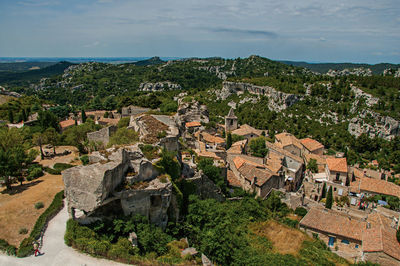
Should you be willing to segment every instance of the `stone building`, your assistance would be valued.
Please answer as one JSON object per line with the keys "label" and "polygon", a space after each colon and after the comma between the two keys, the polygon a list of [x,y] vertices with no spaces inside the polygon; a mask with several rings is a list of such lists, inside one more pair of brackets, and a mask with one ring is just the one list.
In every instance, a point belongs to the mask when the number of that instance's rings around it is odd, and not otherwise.
{"label": "stone building", "polygon": [[127,107],[123,107],[121,111],[121,116],[124,117],[134,116],[142,114],[147,112],[151,110],[149,108],[145,108],[136,106],[129,106]]}
{"label": "stone building", "polygon": [[232,132],[232,131],[237,129],[238,127],[238,118],[235,116],[233,108],[231,108],[228,114],[225,118],[225,131],[228,132]]}
{"label": "stone building", "polygon": [[347,160],[346,158],[326,158],[326,171],[327,179],[332,182],[339,183],[343,185],[346,185],[347,175],[348,171]]}
{"label": "stone building", "polygon": [[87,137],[89,142],[93,142],[98,143],[103,146],[106,147],[110,140],[110,137],[117,131],[117,127],[115,126],[109,126],[96,131],[87,133]]}
{"label": "stone building", "polygon": [[242,125],[238,128],[232,131],[231,133],[237,135],[241,136],[246,139],[248,140],[261,136],[263,131],[261,130],[256,129],[246,124]]}
{"label": "stone building", "polygon": [[275,144],[279,147],[297,156],[302,156],[303,152],[303,147],[299,140],[296,137],[289,133],[284,132],[279,134],[275,135]]}
{"label": "stone building", "polygon": [[301,139],[300,142],[303,146],[304,148],[304,153],[309,154],[309,153],[318,155],[322,156],[324,151],[324,147],[322,144],[315,140],[310,138],[304,138],[306,139]]}

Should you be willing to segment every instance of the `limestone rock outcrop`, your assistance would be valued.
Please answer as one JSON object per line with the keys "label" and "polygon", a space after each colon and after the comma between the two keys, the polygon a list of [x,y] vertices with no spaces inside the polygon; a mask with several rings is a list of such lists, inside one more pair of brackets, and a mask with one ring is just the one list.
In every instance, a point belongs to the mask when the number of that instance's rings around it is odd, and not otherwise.
{"label": "limestone rock outcrop", "polygon": [[[349,122],[348,130],[350,134],[354,135],[358,137],[363,133],[365,133],[371,137],[380,137],[389,140],[396,136],[400,136],[400,123],[396,120],[391,117],[387,116],[383,116],[375,112],[367,110],[363,110],[357,117],[352,118]],[[368,122],[365,121],[372,121]]]}
{"label": "limestone rock outcrop", "polygon": [[167,212],[170,204],[172,193],[172,183],[165,177],[160,177],[157,168],[148,160],[143,155],[137,144],[129,147],[121,148],[116,150],[112,148],[107,150],[103,153],[98,152],[91,154],[89,161],[95,163],[85,166],[79,166],[65,170],[62,174],[65,187],[65,194],[68,205],[68,209],[72,217],[82,223],[86,223],[109,216],[111,214],[139,214],[147,217],[151,222],[164,228],[167,224],[168,220],[168,216]]}
{"label": "limestone rock outcrop", "polygon": [[216,92],[218,98],[223,100],[227,99],[230,95],[235,94],[239,94],[243,93],[247,91],[252,94],[265,96],[269,97],[269,102],[268,106],[271,110],[280,111],[285,109],[289,107],[297,102],[303,98],[298,95],[281,92],[271,87],[267,86],[257,86],[252,84],[246,83],[229,82],[225,81],[221,90]]}
{"label": "limestone rock outcrop", "polygon": [[156,91],[175,90],[181,90],[182,88],[179,84],[175,84],[167,81],[168,82],[163,82],[149,83],[151,82],[142,83],[140,84],[139,89],[141,91]]}

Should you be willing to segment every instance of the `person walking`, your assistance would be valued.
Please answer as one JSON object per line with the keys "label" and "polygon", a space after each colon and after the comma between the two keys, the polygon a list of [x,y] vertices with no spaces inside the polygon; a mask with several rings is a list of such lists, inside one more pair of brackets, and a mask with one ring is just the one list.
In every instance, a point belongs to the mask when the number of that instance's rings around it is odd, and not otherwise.
{"label": "person walking", "polygon": [[40,251],[39,250],[39,245],[37,241],[34,241],[33,244],[34,254],[36,258],[37,255],[41,255]]}

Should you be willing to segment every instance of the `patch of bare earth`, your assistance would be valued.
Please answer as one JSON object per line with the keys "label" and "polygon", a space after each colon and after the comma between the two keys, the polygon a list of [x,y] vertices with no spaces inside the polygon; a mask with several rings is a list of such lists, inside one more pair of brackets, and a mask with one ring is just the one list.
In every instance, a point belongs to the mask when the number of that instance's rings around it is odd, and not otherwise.
{"label": "patch of bare earth", "polygon": [[297,255],[299,251],[302,247],[303,241],[311,239],[306,235],[300,231],[281,224],[273,220],[270,220],[266,222],[262,222],[254,223],[250,225],[250,230],[255,234],[259,236],[265,237],[272,242],[274,251],[281,254],[288,254]]}
{"label": "patch of bare earth", "polygon": [[[52,175],[45,173],[45,175],[32,181],[25,181],[21,187],[19,184],[12,184],[12,190],[7,191],[5,188],[0,188],[0,239],[4,239],[13,245],[18,246],[23,239],[28,236],[38,218],[46,209],[51,203],[56,193],[61,192],[64,188],[64,184],[61,175]],[[72,151],[71,154],[64,156],[59,156],[41,161],[39,156],[38,162],[45,166],[52,166],[56,163],[70,163],[75,157],[74,151],[77,150],[73,147],[57,147],[57,152],[63,152],[66,148]],[[35,209],[34,204],[38,202],[43,202],[44,207],[40,209]],[[28,229],[28,234],[19,234],[20,228],[24,228]]]}

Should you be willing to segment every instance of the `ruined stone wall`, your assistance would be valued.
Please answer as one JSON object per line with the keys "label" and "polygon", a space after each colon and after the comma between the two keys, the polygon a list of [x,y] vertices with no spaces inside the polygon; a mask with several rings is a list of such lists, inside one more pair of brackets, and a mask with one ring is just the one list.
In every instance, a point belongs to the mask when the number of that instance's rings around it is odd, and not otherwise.
{"label": "ruined stone wall", "polygon": [[208,177],[203,174],[199,173],[198,173],[192,178],[186,179],[196,185],[196,190],[197,188],[196,194],[200,196],[205,199],[208,198],[212,198],[218,201],[224,201],[225,199],[224,195],[220,192],[220,190]]}
{"label": "ruined stone wall", "polygon": [[89,142],[93,141],[94,142],[99,142],[103,144],[103,145],[107,145],[109,143],[110,137],[110,136],[116,132],[117,128],[118,127],[113,126],[109,126],[101,129],[98,131],[87,133],[87,137]]}

